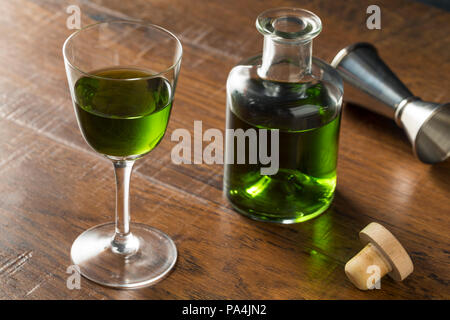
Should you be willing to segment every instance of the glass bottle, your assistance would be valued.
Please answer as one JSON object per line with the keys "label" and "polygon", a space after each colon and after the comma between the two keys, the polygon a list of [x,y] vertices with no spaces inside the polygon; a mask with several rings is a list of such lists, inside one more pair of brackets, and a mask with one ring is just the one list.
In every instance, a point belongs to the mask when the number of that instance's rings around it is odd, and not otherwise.
{"label": "glass bottle", "polygon": [[237,211],[253,219],[283,223],[292,223],[305,221],[317,216],[326,210],[332,202],[336,185],[336,171],[343,86],[340,76],[332,67],[320,60],[312,57],[312,39],[321,32],[321,21],[314,13],[305,10],[293,8],[279,8],[266,11],[257,17],[256,27],[264,36],[263,54],[242,61],[231,70],[227,82],[227,107],[224,188],[224,194]]}

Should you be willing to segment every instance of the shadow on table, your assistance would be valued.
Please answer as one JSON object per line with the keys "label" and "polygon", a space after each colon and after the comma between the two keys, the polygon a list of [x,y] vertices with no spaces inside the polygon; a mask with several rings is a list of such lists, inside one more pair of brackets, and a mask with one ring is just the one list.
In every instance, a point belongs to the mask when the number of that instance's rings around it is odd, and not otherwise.
{"label": "shadow on table", "polygon": [[392,138],[394,142],[401,141],[405,146],[405,150],[410,151],[410,143],[404,131],[396,125],[395,121],[386,117],[373,112],[361,105],[350,102],[345,102],[343,109],[343,118],[345,119],[344,123],[350,120],[354,123],[364,125],[364,129],[369,133],[375,133],[379,136],[383,137]]}
{"label": "shadow on table", "polygon": [[352,201],[337,190],[334,201],[330,208],[319,216],[306,222],[286,225],[255,221],[248,218],[243,217],[248,223],[253,224],[272,235],[282,238],[295,245],[301,252],[313,253],[317,252],[331,260],[338,263],[344,264],[354,251],[359,248],[358,232],[369,222],[369,217],[361,214],[361,211]]}

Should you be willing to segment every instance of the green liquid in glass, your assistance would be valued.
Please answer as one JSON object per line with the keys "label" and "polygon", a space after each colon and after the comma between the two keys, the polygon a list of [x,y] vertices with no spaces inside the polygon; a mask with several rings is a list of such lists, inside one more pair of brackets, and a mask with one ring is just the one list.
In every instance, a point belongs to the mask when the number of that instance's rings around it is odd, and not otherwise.
{"label": "green liquid in glass", "polygon": [[161,140],[166,130],[172,105],[171,96],[171,88],[169,82],[164,77],[144,78],[153,75],[143,70],[126,68],[111,68],[97,71],[92,73],[95,77],[82,77],[76,82],[74,91],[75,97],[75,110],[81,131],[86,141],[93,149],[102,154],[114,157],[138,157],[150,152]]}

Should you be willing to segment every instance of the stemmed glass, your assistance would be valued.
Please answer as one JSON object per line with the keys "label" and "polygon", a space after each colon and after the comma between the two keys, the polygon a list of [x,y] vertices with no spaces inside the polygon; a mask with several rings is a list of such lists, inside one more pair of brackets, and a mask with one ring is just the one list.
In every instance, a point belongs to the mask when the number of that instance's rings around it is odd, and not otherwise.
{"label": "stemmed glass", "polygon": [[79,127],[86,142],[97,152],[111,160],[114,166],[116,181],[116,214],[115,223],[107,223],[90,228],[77,237],[72,246],[71,253],[72,262],[79,267],[82,275],[95,282],[108,286],[120,288],[136,288],[153,284],[162,279],[174,267],[177,257],[177,251],[174,242],[164,233],[154,228],[141,224],[130,222],[129,203],[129,185],[132,168],[135,161],[147,154],[158,145],[165,133],[171,110],[182,57],[182,47],[180,41],[170,32],[158,26],[142,22],[117,20],[90,25],[72,34],[64,43],[63,50],[66,71],[73,103]]}

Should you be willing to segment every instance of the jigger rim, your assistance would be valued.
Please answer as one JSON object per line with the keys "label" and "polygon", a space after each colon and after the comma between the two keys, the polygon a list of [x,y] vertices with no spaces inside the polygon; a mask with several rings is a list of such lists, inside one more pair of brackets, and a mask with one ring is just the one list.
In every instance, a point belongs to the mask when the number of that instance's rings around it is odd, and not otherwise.
{"label": "jigger rim", "polygon": [[344,58],[350,53],[356,49],[363,47],[368,47],[375,51],[373,52],[378,52],[378,51],[375,46],[367,42],[358,42],[347,46],[340,50],[333,59],[331,63],[330,64],[332,67],[337,68],[337,67]]}
{"label": "jigger rim", "polygon": [[[450,149],[444,147],[438,155],[434,154],[429,154],[424,148],[427,142],[428,134],[426,130],[429,123],[434,120],[434,117],[441,113],[448,116],[450,113],[450,103],[444,103],[439,105],[438,105],[428,117],[421,125],[419,130],[416,135],[412,144],[414,154],[418,159],[424,163],[429,164],[434,164],[439,163],[445,161],[450,158]],[[448,132],[447,135],[443,134],[442,136],[448,136]]]}

